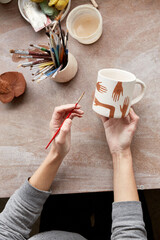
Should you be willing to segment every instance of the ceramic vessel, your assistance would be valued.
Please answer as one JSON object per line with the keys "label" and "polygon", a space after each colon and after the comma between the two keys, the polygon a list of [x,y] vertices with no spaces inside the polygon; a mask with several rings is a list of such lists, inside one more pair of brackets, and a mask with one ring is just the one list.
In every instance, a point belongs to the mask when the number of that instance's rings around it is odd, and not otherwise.
{"label": "ceramic vessel", "polygon": [[[26,0],[18,0],[18,7],[21,14],[25,20],[29,22],[29,20],[26,15],[25,13],[24,4]],[[61,21],[65,18],[69,11],[71,6],[71,0],[69,0],[69,2],[61,18]],[[7,0],[0,0],[1,1],[9,1]],[[12,0],[8,0],[10,1]]]}
{"label": "ceramic vessel", "polygon": [[[123,118],[127,116],[129,112],[129,110],[132,105],[137,103],[143,98],[145,91],[146,86],[141,80],[137,79],[135,75],[129,72],[123,70],[117,69],[103,69],[98,72],[98,75],[95,94],[95,95],[92,107],[95,112],[106,117],[113,118]],[[133,96],[134,89],[136,84],[139,84],[141,87],[141,91],[140,95],[133,99],[132,100]]]}
{"label": "ceramic vessel", "polygon": [[77,72],[78,68],[78,64],[76,58],[70,53],[68,53],[68,63],[65,68],[58,72],[58,73],[55,78],[52,79],[57,82],[64,83],[69,81],[74,78]]}
{"label": "ceramic vessel", "polygon": [[[86,44],[91,44],[97,41],[100,37],[102,33],[102,17],[99,11],[100,10],[98,10],[90,4],[83,4],[85,5],[81,5],[73,9],[69,14],[66,21],[67,28],[71,36],[76,39],[81,43]],[[87,15],[95,16],[99,19],[99,23],[97,28],[94,33],[86,37],[81,37],[77,35],[74,29],[74,24],[76,20],[80,17],[84,16]]]}
{"label": "ceramic vessel", "polygon": [[11,2],[13,0],[0,0],[0,4],[1,3],[5,4]]}

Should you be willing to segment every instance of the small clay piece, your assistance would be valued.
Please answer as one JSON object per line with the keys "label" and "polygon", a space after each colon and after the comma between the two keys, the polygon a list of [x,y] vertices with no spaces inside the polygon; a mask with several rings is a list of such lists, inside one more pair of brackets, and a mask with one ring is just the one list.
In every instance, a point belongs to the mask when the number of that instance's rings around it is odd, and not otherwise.
{"label": "small clay piece", "polygon": [[4,103],[7,103],[12,101],[14,97],[17,97],[21,95],[25,92],[26,86],[26,82],[22,73],[16,72],[7,72],[0,75],[0,101]]}

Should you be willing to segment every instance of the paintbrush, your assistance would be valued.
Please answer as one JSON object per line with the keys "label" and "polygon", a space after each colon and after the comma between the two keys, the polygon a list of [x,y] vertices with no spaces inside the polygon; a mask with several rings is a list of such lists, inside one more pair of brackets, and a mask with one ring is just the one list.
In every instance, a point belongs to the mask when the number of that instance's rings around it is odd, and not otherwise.
{"label": "paintbrush", "polygon": [[25,62],[18,65],[18,68],[22,66],[23,67],[27,67],[39,64],[40,63],[44,63],[47,61],[45,60],[37,60],[39,61]]}
{"label": "paintbrush", "polygon": [[98,5],[95,0],[90,0],[95,8],[98,8]]}
{"label": "paintbrush", "polygon": [[48,56],[47,52],[46,54],[44,53],[38,53],[33,51],[25,50],[27,51],[19,50],[15,50],[11,49],[10,52],[11,53],[19,54],[24,55],[35,55],[44,56]]}
{"label": "paintbrush", "polygon": [[39,65],[41,66],[38,67],[44,67],[50,65],[54,65],[53,61],[48,61],[50,62],[45,62]]}
{"label": "paintbrush", "polygon": [[52,76],[52,78],[55,78],[59,71],[62,69],[63,65],[61,64],[59,68],[57,70]]}
{"label": "paintbrush", "polygon": [[65,120],[68,119],[76,108],[78,104],[84,95],[85,93],[84,91],[76,103],[74,109],[70,112],[62,123],[61,125],[52,138],[45,148],[46,150],[48,148],[51,143],[55,138],[59,132],[64,123]]}
{"label": "paintbrush", "polygon": [[37,76],[39,74],[43,72],[47,69],[48,66],[45,66],[42,68],[41,69],[39,65],[38,67],[40,68],[34,73],[32,73],[33,76]]}
{"label": "paintbrush", "polygon": [[50,32],[50,38],[52,49],[50,49],[54,52],[56,59],[57,65],[59,66],[60,65],[59,60],[58,52],[56,46],[55,39],[54,41],[54,36],[52,32]]}
{"label": "paintbrush", "polygon": [[37,80],[42,77],[42,76],[48,74],[46,73],[50,72],[50,70],[54,67],[52,66],[47,66],[45,67],[44,68],[44,69],[36,75],[33,79],[33,81]]}
{"label": "paintbrush", "polygon": [[62,41],[62,43],[65,50],[64,36],[63,38],[63,36],[61,26],[60,20],[58,21],[59,25],[60,33]]}
{"label": "paintbrush", "polygon": [[48,70],[47,68],[46,70],[46,66],[45,68],[41,70],[40,69],[36,70],[38,71],[31,75],[33,75],[34,76],[32,80],[33,81],[34,81],[40,77],[42,75],[40,74]]}
{"label": "paintbrush", "polygon": [[53,59],[49,56],[39,55],[31,55],[21,56],[21,55],[17,57],[19,58],[32,59],[32,58],[43,59]]}
{"label": "paintbrush", "polygon": [[48,53],[49,54],[50,54],[50,50],[43,47],[37,46],[39,45],[31,44],[30,45],[30,46],[40,50]]}
{"label": "paintbrush", "polygon": [[57,17],[56,17],[54,21],[55,21],[55,22],[51,30],[54,31],[55,28],[58,23],[58,22],[61,18],[63,14],[64,10],[65,9],[61,10]]}
{"label": "paintbrush", "polygon": [[46,73],[42,73],[44,74],[37,80],[37,84],[38,83],[43,80],[44,80],[48,77],[56,72],[58,68],[51,71],[47,71]]}

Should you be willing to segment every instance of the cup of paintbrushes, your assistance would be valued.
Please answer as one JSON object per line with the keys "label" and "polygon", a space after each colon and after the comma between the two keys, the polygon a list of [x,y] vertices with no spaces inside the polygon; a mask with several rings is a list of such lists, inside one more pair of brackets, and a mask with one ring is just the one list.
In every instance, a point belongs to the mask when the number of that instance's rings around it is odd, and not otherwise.
{"label": "cup of paintbrushes", "polygon": [[78,70],[78,64],[76,59],[69,51],[68,56],[68,60],[67,64],[64,68],[59,71],[58,72],[56,75],[54,75],[51,77],[54,81],[62,83],[67,82],[74,78]]}

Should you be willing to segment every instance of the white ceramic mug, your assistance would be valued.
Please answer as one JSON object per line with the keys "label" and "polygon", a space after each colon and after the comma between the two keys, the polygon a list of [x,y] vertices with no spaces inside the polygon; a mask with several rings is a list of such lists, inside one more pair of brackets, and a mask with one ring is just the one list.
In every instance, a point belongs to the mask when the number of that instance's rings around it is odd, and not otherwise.
{"label": "white ceramic mug", "polygon": [[[130,106],[137,103],[138,102],[143,98],[145,92],[146,86],[141,80],[137,79],[135,75],[129,72],[123,70],[110,68],[108,69],[103,69],[98,72],[98,76],[97,81],[95,95],[93,103],[92,108],[95,112],[106,117],[113,118],[123,118],[127,116],[129,112]],[[140,95],[133,99],[133,94],[135,86],[135,84],[140,84],[141,88],[141,91]]]}

